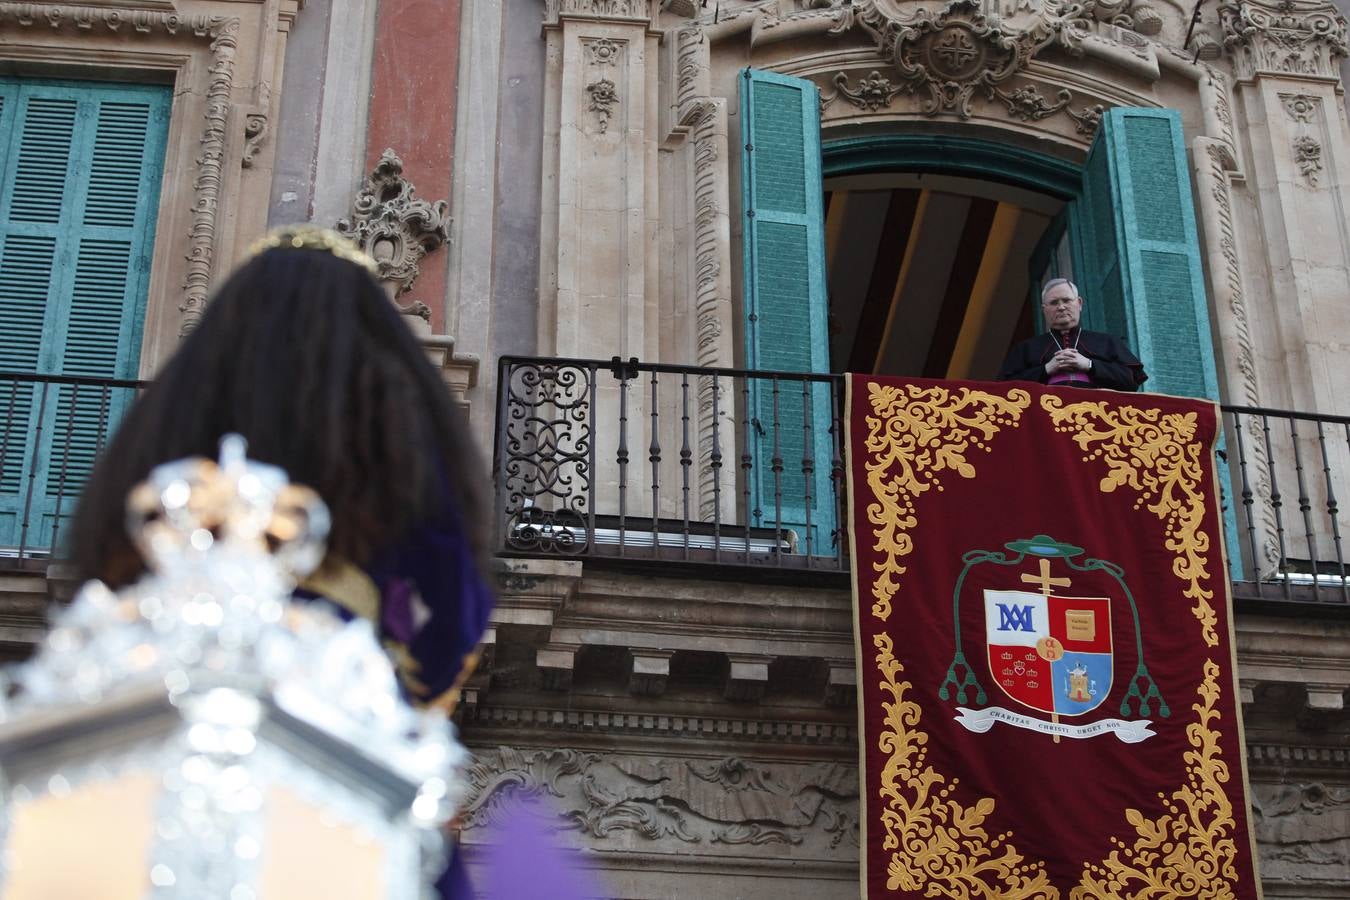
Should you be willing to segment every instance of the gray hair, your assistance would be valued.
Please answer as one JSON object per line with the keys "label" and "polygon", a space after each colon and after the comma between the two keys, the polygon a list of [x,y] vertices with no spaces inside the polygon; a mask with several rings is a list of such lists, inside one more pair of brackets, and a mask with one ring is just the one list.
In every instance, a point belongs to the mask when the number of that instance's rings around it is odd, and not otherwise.
{"label": "gray hair", "polygon": [[1077,285],[1069,279],[1060,277],[1049,280],[1043,287],[1041,293],[1041,302],[1044,303],[1049,293],[1052,289],[1061,285],[1066,285],[1072,290],[1074,298],[1077,299],[1081,297]]}

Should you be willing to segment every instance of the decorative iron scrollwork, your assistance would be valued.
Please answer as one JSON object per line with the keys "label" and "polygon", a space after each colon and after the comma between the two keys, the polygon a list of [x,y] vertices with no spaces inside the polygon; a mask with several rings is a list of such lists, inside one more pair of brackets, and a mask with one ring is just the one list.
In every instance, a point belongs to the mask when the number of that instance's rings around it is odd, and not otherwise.
{"label": "decorative iron scrollwork", "polygon": [[591,544],[589,522],[592,509],[592,476],[594,372],[580,366],[544,363],[513,365],[506,380],[499,475],[503,487],[506,548],[515,550],[573,555],[583,554]]}

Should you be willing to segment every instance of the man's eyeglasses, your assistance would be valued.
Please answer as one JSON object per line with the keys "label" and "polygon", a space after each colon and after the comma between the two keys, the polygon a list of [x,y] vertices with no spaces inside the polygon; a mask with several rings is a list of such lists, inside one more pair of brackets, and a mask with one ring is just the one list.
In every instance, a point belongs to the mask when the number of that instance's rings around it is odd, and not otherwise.
{"label": "man's eyeglasses", "polygon": [[1043,305],[1047,307],[1058,307],[1070,305],[1079,300],[1081,298],[1063,298],[1048,299],[1043,301]]}

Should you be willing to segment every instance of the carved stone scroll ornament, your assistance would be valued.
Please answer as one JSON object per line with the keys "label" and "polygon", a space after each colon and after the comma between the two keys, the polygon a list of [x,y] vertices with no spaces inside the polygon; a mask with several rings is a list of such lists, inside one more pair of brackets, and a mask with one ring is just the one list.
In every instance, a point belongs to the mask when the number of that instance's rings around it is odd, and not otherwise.
{"label": "carved stone scroll ornament", "polygon": [[[358,193],[353,205],[353,216],[339,220],[337,230],[351,239],[376,261],[379,268],[378,276],[390,289],[395,301],[409,290],[420,273],[420,263],[424,257],[445,244],[449,238],[450,219],[447,200],[429,201],[415,198],[415,187],[403,176],[403,162],[392,149],[386,149]],[[407,305],[399,304],[401,312],[430,321],[430,310],[424,303],[416,302]]]}
{"label": "carved stone scroll ornament", "polygon": [[254,163],[254,159],[267,135],[269,130],[269,121],[266,113],[257,112],[246,114],[244,130],[245,144],[241,162],[242,168],[251,168]]}
{"label": "carved stone scroll ornament", "polygon": [[716,761],[611,757],[568,749],[531,751],[501,748],[480,754],[469,775],[473,796],[460,821],[467,836],[480,827],[497,823],[516,806],[540,796],[551,798],[546,808],[556,810],[565,824],[593,840],[628,832],[654,842],[685,844],[767,845],[775,844],[824,850],[844,843],[858,846],[858,785],[856,767],[827,763],[767,765],[732,757]]}
{"label": "carved stone scroll ornament", "polygon": [[[888,0],[862,0],[845,9],[832,33],[841,33],[857,26],[873,37],[881,54],[892,62],[900,79],[900,91],[928,94],[922,112],[930,116],[951,112],[966,120],[971,116],[970,101],[978,91],[994,100],[997,88],[1023,69],[1037,52],[1056,41],[1074,52],[1080,48],[1082,39],[1090,30],[1088,4],[1061,0],[1018,4],[1007,18],[985,14],[978,0],[950,0],[940,10]],[[1017,114],[1032,113],[1039,108],[1032,96],[1016,91],[1010,108]],[[1009,97],[999,96],[1007,105]]]}
{"label": "carved stone scroll ornament", "polygon": [[835,97],[841,95],[853,105],[864,110],[875,111],[888,107],[895,95],[903,91],[904,87],[895,85],[878,71],[874,70],[860,80],[856,88],[851,87],[848,75],[842,71],[835,74],[833,81],[837,89],[834,94],[821,96],[822,107],[829,104]]}
{"label": "carved stone scroll ornament", "polygon": [[1225,35],[1224,43],[1234,57],[1237,77],[1247,79],[1261,73],[1306,75],[1337,78],[1338,59],[1347,56],[1347,21],[1328,0],[1245,0],[1240,3],[1226,3],[1219,8]]}
{"label": "carved stone scroll ornament", "polygon": [[1261,852],[1262,876],[1278,883],[1288,881],[1314,883],[1322,879],[1338,881],[1342,879],[1346,859],[1350,857],[1350,790],[1344,786],[1316,783],[1271,785],[1253,782],[1253,817],[1257,842]]}

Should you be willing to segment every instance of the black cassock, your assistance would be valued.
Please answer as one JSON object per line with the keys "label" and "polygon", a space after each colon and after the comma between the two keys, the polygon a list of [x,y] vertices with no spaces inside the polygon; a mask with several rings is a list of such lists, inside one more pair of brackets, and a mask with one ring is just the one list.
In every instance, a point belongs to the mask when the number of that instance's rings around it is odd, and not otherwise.
{"label": "black cassock", "polygon": [[[1066,343],[1071,347],[1076,344],[1077,351],[1092,361],[1092,368],[1085,374],[1088,382],[1073,382],[1068,386],[1106,388],[1124,391],[1137,391],[1147,378],[1143,365],[1120,339],[1108,334],[1080,329],[1078,334]],[[1050,378],[1045,371],[1045,365],[1062,346],[1054,334],[1046,333],[1019,343],[1010,350],[996,378],[1001,381],[1017,380],[1048,383]]]}

